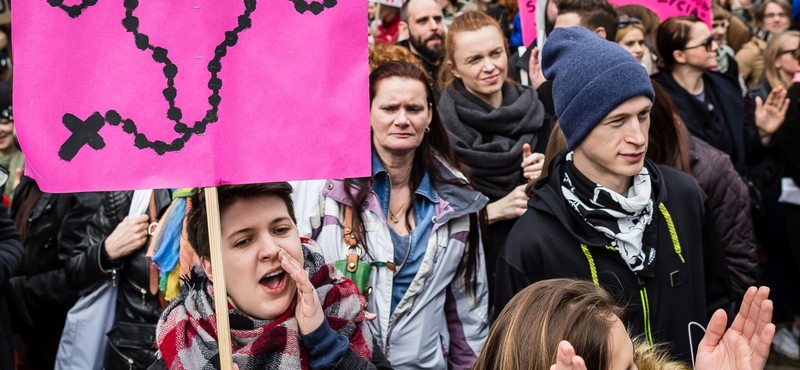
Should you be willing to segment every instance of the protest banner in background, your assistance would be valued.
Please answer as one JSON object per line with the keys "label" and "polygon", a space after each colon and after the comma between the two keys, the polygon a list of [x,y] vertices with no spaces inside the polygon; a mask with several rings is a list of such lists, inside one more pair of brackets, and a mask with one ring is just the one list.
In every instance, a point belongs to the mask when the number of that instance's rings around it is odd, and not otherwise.
{"label": "protest banner in background", "polygon": [[5,25],[10,23],[11,21],[11,11],[10,7],[9,0],[0,0],[0,25]]}
{"label": "protest banner in background", "polygon": [[387,5],[392,7],[401,8],[404,2],[403,0],[369,0],[372,2],[378,3],[383,5]]}
{"label": "protest banner in background", "polygon": [[523,36],[523,46],[530,46],[537,37],[537,25],[536,18],[537,0],[518,0],[519,11],[522,36]]}
{"label": "protest banner in background", "polygon": [[650,9],[656,13],[662,21],[674,16],[693,15],[697,16],[711,27],[711,2],[708,0],[609,0],[616,7],[626,5],[641,5]]}
{"label": "protest banner in background", "polygon": [[[662,21],[674,16],[691,15],[696,15],[707,24],[711,27],[711,4],[710,0],[608,0],[616,7],[626,5],[640,5],[648,8],[654,11]],[[524,45],[530,46],[544,27],[540,27],[537,31],[537,22],[544,20],[546,9],[547,0],[539,0],[537,5],[537,0],[518,0]]]}
{"label": "protest banner in background", "polygon": [[14,104],[16,129],[27,160],[26,174],[35,179],[44,192],[63,192],[213,186],[223,184],[369,176],[370,162],[366,2],[326,0],[322,2],[249,0],[229,1],[202,0],[184,1],[75,1],[65,5],[59,1],[29,0],[14,4],[15,85]]}

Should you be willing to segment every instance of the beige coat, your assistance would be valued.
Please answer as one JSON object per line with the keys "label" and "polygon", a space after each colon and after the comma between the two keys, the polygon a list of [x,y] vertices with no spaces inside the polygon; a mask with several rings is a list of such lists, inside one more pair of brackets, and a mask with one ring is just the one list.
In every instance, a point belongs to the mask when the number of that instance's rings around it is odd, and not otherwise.
{"label": "beige coat", "polygon": [[743,78],[748,89],[757,85],[763,71],[763,56],[764,50],[768,43],[756,37],[752,37],[750,41],[743,45],[741,49],[736,53],[735,58],[739,67],[739,75]]}

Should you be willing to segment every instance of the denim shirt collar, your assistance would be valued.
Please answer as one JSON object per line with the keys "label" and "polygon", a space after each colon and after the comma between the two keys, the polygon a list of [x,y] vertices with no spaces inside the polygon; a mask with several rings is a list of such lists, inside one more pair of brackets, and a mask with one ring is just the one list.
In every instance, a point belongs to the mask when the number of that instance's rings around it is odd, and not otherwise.
{"label": "denim shirt collar", "polygon": [[[372,152],[372,175],[373,183],[382,183],[387,186],[389,185],[388,173],[382,164],[380,158],[374,150]],[[418,187],[415,192],[415,194],[423,196],[433,203],[439,203],[439,200],[433,189],[428,173],[426,170]]]}

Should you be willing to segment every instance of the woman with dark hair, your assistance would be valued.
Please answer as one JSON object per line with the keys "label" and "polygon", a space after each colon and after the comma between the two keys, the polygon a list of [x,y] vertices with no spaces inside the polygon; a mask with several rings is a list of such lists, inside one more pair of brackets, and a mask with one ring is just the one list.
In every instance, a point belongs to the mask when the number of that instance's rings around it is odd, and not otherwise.
{"label": "woman with dark hair", "polygon": [[495,265],[499,251],[516,220],[526,211],[528,198],[524,191],[528,179],[538,178],[542,168],[543,155],[550,129],[546,123],[545,110],[535,90],[527,86],[512,84],[507,81],[510,54],[499,25],[490,16],[475,12],[467,12],[453,22],[445,38],[446,64],[440,75],[440,83],[445,89],[439,102],[439,110],[452,140],[455,153],[471,170],[474,179],[481,191],[489,197],[487,211],[489,228],[486,252],[489,284],[493,287]]}
{"label": "woman with dark hair", "polygon": [[706,24],[694,16],[671,17],[659,27],[657,47],[663,63],[662,70],[652,78],[661,85],[674,101],[681,119],[691,133],[730,156],[738,172],[742,172],[745,164],[755,164],[764,159],[775,132],[783,121],[788,104],[785,89],[775,88],[764,102],[758,97],[755,118],[755,127],[745,124],[745,113],[741,90],[734,78],[708,70],[717,65],[716,53],[717,45]]}
{"label": "woman with dark hair", "polygon": [[748,287],[755,285],[758,271],[758,255],[753,225],[750,215],[750,200],[747,186],[740,178],[728,156],[700,139],[691,135],[675,113],[674,108],[668,94],[656,82],[652,81],[655,97],[651,113],[651,122],[649,130],[649,142],[646,156],[657,164],[665,164],[676,168],[693,176],[697,181],[708,197],[706,201],[713,215],[730,274],[735,301],[741,300]]}
{"label": "woman with dark hair", "polygon": [[479,215],[487,202],[487,198],[472,188],[466,169],[455,155],[433,100],[433,92],[421,70],[405,62],[388,62],[370,73],[370,123],[372,130],[372,177],[304,182],[294,185],[300,235],[318,240],[328,261],[347,260],[355,267],[357,259],[372,265],[366,291],[369,296],[368,310],[378,316],[370,325],[394,366],[400,369],[467,369],[478,354],[488,331],[488,294],[479,219]]}
{"label": "woman with dark hair", "polygon": [[[241,369],[391,369],[368,329],[364,300],[353,282],[347,279],[330,263],[326,263],[318,246],[313,241],[300,238],[294,217],[291,184],[277,183],[218,186],[222,262],[226,284],[234,362]],[[170,303],[159,319],[156,339],[159,356],[151,370],[164,369],[176,370],[219,369],[220,361],[215,314],[214,285],[222,272],[214,271],[211,261],[205,191],[196,188],[191,198],[192,206],[186,216],[186,237],[199,256],[201,265],[193,268],[178,297]]]}
{"label": "woman with dark hair", "polygon": [[[647,344],[640,338],[632,341],[621,319],[627,309],[618,305],[607,291],[589,282],[569,279],[552,279],[538,282],[519,292],[507,305],[496,321],[474,370],[514,370],[518,369],[539,370],[615,370],[628,369],[651,370],[687,370],[687,364],[674,361],[660,344]],[[695,365],[695,370],[762,370],[766,363],[775,326],[770,323],[773,306],[768,297],[769,289],[751,287],[745,296],[741,308],[730,329],[726,330],[726,314],[722,309],[714,313],[705,335],[699,343]]]}
{"label": "woman with dark hair", "polygon": [[749,42],[743,45],[741,49],[736,54],[735,58],[739,66],[739,71],[748,88],[753,88],[760,80],[764,66],[763,55],[769,41],[776,35],[789,29],[791,23],[792,7],[790,3],[785,0],[767,0],[762,3],[755,12],[755,27],[753,31],[753,36]]}

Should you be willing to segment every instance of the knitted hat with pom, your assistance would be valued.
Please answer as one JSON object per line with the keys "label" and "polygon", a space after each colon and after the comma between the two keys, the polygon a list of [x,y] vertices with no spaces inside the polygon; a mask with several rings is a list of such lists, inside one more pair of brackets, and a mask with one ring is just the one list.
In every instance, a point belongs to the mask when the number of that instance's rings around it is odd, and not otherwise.
{"label": "knitted hat with pom", "polygon": [[552,94],[560,126],[567,140],[568,149],[573,150],[605,116],[621,104],[632,98],[642,95],[654,100],[654,92],[646,69],[627,51],[617,44],[609,41],[582,27],[556,28],[548,38],[542,50],[542,67],[545,78],[553,82]]}

